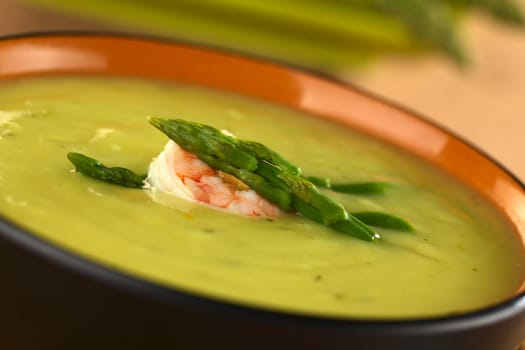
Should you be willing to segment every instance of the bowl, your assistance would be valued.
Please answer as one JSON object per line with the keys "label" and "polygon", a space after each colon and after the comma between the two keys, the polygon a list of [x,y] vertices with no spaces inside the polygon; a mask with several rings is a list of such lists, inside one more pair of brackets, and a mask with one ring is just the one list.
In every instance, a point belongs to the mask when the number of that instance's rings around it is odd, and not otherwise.
{"label": "bowl", "polygon": [[[286,348],[317,349],[321,348],[370,350],[375,349],[485,349],[516,350],[525,336],[525,296],[523,287],[511,299],[502,301],[497,305],[459,315],[405,320],[332,319],[325,317],[304,316],[243,306],[210,299],[154,284],[108,268],[40,239],[5,219],[0,219],[0,344],[3,349],[104,349],[109,348],[146,349],[165,347],[200,349],[216,347],[251,349]],[[460,180],[494,203],[502,214],[513,223],[522,243],[525,232],[525,188],[517,179],[494,161],[460,138],[411,112],[338,81],[286,66],[192,44],[118,35],[64,33],[56,34],[15,36],[0,40],[0,82],[14,78],[63,74],[94,74],[108,76],[131,76],[187,83],[234,93],[302,111],[338,122],[391,144],[424,159]]]}

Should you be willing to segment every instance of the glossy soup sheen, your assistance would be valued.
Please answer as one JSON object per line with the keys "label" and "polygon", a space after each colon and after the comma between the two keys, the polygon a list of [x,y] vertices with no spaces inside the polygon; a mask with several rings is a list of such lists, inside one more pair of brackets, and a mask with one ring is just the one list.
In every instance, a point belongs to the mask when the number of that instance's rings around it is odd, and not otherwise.
{"label": "glossy soup sheen", "polygon": [[[345,317],[388,318],[430,317],[480,308],[508,298],[519,286],[523,271],[523,262],[511,226],[487,203],[475,194],[425,163],[336,124],[286,109],[241,97],[193,87],[121,78],[48,77],[5,82],[0,85],[0,214],[45,239],[117,270],[157,283],[224,300],[305,314]],[[239,217],[168,196],[153,197],[145,190],[128,189],[96,181],[73,172],[65,153],[72,151],[85,153],[113,166],[124,166],[144,173],[151,159],[160,152],[167,138],[145,121],[148,115],[162,117],[176,117],[205,123],[228,130],[240,137],[265,143],[301,167],[304,174],[330,177],[334,181],[385,181],[393,184],[383,196],[361,196],[332,194],[351,211],[376,210],[396,214],[410,221],[417,231],[413,233],[379,230],[384,238],[377,245],[345,236],[295,215],[282,216],[273,220]]]}

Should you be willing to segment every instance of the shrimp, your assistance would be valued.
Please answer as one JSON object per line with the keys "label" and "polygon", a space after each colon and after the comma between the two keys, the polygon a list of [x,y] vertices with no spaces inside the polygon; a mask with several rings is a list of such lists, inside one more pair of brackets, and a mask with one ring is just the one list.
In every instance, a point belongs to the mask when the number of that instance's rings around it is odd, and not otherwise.
{"label": "shrimp", "polygon": [[147,188],[172,194],[187,200],[196,202],[237,214],[245,216],[275,217],[280,214],[280,209],[262,197],[237,178],[223,172],[215,170],[210,167],[193,154],[183,150],[175,141],[169,140],[164,149],[150,164],[146,184]]}

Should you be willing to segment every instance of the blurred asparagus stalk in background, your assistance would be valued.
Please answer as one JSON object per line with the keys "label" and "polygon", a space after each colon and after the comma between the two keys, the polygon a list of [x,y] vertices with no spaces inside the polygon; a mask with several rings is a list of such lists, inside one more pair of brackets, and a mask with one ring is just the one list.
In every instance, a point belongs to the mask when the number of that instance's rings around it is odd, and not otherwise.
{"label": "blurred asparagus stalk in background", "polygon": [[378,55],[387,53],[412,54],[433,50],[443,53],[459,64],[464,64],[468,55],[459,37],[457,25],[464,13],[473,8],[481,9],[502,21],[523,26],[523,14],[514,0],[334,0],[330,1],[314,0],[84,0],[31,0],[29,2],[83,15],[94,16],[119,24],[123,24],[138,31],[193,41],[250,53],[319,69],[328,70],[358,65]]}
{"label": "blurred asparagus stalk in background", "polygon": [[464,50],[456,32],[455,23],[455,19],[453,15],[452,8],[442,1],[399,0],[377,0],[367,1],[363,0],[363,2],[368,2],[379,11],[387,13],[403,22],[411,31],[414,37],[442,51],[448,55],[459,64],[464,64],[466,60]]}
{"label": "blurred asparagus stalk in background", "polygon": [[525,17],[518,5],[514,0],[448,0],[449,3],[453,5],[458,5],[464,7],[476,7],[485,10],[501,21],[517,25],[525,25]]}

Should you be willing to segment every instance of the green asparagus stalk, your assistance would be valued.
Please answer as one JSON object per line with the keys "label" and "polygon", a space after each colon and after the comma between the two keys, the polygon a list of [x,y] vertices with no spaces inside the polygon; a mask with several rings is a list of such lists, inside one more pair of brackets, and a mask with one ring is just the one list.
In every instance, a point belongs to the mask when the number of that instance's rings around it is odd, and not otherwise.
{"label": "green asparagus stalk", "polygon": [[401,218],[396,216],[380,212],[352,212],[351,215],[364,223],[368,225],[384,228],[401,231],[413,231],[413,228],[408,222]]}
{"label": "green asparagus stalk", "polygon": [[257,158],[280,169],[281,172],[285,172],[294,175],[301,175],[301,169],[291,163],[275,152],[264,145],[258,142],[242,140],[236,139],[236,144],[240,149],[245,151],[253,155]]}
{"label": "green asparagus stalk", "polygon": [[387,184],[379,182],[365,182],[361,183],[352,183],[332,184],[330,188],[334,191],[343,193],[360,194],[368,194],[366,195],[375,194],[383,194],[387,185]]}
{"label": "green asparagus stalk", "polygon": [[[380,212],[349,212],[348,216],[354,218],[347,221],[355,223],[355,219],[356,219],[367,225],[368,225],[400,231],[413,231],[413,227],[406,221],[400,217]],[[323,216],[321,212],[307,203],[297,198],[293,198],[293,204],[294,208],[305,217],[322,224],[323,222]],[[371,229],[363,231],[362,225],[358,225],[354,230],[350,230],[349,223],[337,225],[335,227],[344,227],[345,233],[352,234],[350,231],[362,238],[368,240],[374,240],[379,238],[378,234]]]}
{"label": "green asparagus stalk", "polygon": [[329,225],[338,221],[345,220],[348,216],[348,214],[342,205],[326,196],[319,191],[316,186],[307,180],[300,176],[283,173],[278,175],[279,179],[283,180],[289,187],[293,196],[307,203],[320,211],[323,217],[322,220],[323,224]]}
{"label": "green asparagus stalk", "polygon": [[378,233],[374,231],[361,221],[355,217],[350,214],[347,219],[341,221],[337,221],[329,226],[339,232],[356,237],[357,238],[370,241],[378,241],[381,237]]}
{"label": "green asparagus stalk", "polygon": [[144,180],[146,179],[146,175],[139,175],[128,169],[120,167],[107,167],[97,160],[79,153],[71,152],[67,154],[67,158],[72,162],[78,172],[84,175],[100,180],[125,187],[138,188],[142,188],[144,184]]}
{"label": "green asparagus stalk", "polygon": [[205,154],[212,155],[223,161],[227,161],[235,167],[252,171],[257,168],[257,160],[254,156],[247,152],[242,150],[235,145],[235,139],[223,133],[216,129],[206,125],[195,123],[191,123],[181,119],[178,119],[167,122],[157,118],[148,118],[149,122],[167,135],[180,146],[189,151],[196,154]]}
{"label": "green asparagus stalk", "polygon": [[[335,222],[329,225],[329,227],[339,232],[367,241],[376,241],[380,239],[380,235],[358,219],[348,214],[346,218]],[[300,214],[309,219],[318,223],[323,224],[323,215],[320,211],[309,204],[296,197],[293,200],[293,206]]]}
{"label": "green asparagus stalk", "polygon": [[[376,32],[371,34],[380,37],[375,41],[370,41],[358,32],[354,37],[344,34],[323,33],[314,38],[317,26],[306,32],[301,29],[310,28],[308,23],[298,22],[293,30],[287,30],[286,25],[291,22],[279,21],[280,25],[276,27],[272,18],[256,23],[250,21],[250,16],[233,12],[226,15],[218,14],[183,4],[168,6],[147,1],[93,0],[27,0],[33,3],[46,6],[79,15],[90,16],[129,27],[146,29],[150,33],[192,41],[202,44],[231,49],[241,52],[245,52],[306,66],[320,66],[329,69],[360,66],[379,53],[393,50],[397,51],[412,52],[416,45],[403,26],[385,16],[372,13],[368,16],[353,15],[345,20],[358,30],[366,30],[370,28]],[[338,20],[339,26],[344,24],[344,20]],[[318,16],[328,21],[330,17]],[[199,0],[191,3],[199,4]],[[387,36],[382,40],[381,35]]]}
{"label": "green asparagus stalk", "polygon": [[148,1],[138,0],[26,0],[34,3],[78,14],[93,16],[133,28],[141,28],[153,33],[196,41],[203,44],[218,45],[243,52],[249,52],[320,69],[333,71],[335,67],[355,67],[380,54],[387,52],[413,53],[425,48],[440,49],[461,63],[465,62],[465,54],[457,34],[457,27],[453,9],[460,7],[484,9],[503,21],[520,24],[525,23],[523,14],[515,0],[271,0],[152,0]]}
{"label": "green asparagus stalk", "polygon": [[195,155],[204,162],[214,169],[222,171],[236,177],[242,181],[252,189],[268,200],[276,205],[283,210],[287,211],[291,209],[291,197],[290,193],[279,188],[273,185],[261,176],[244,169],[240,169],[233,166],[232,165],[213,156],[201,153],[196,153]]}
{"label": "green asparagus stalk", "polygon": [[367,182],[345,183],[332,183],[330,179],[326,178],[311,176],[304,177],[318,187],[330,189],[336,192],[353,194],[366,195],[383,194],[388,184],[381,182]]}
{"label": "green asparagus stalk", "polygon": [[448,0],[450,4],[466,7],[476,7],[484,10],[491,14],[494,17],[504,22],[512,24],[521,25],[525,24],[525,16],[520,7],[514,0]]}
{"label": "green asparagus stalk", "polygon": [[412,33],[425,42],[439,48],[450,56],[458,63],[462,65],[466,62],[466,58],[464,50],[457,35],[455,20],[450,7],[441,0],[370,0],[374,7],[380,10],[387,12],[403,21],[410,29]]}
{"label": "green asparagus stalk", "polygon": [[311,182],[315,185],[321,188],[331,188],[331,181],[329,178],[313,176],[305,176],[306,179]]}
{"label": "green asparagus stalk", "polygon": [[282,172],[279,167],[264,160],[259,161],[256,173],[262,176],[275,186],[284,190],[290,191],[288,185],[282,180],[277,175]]}
{"label": "green asparagus stalk", "polygon": [[294,198],[299,199],[312,206],[321,213],[321,223],[328,225],[334,222],[346,219],[348,215],[342,206],[321,193],[314,184],[300,176],[300,169],[289,162],[275,152],[260,143],[236,139],[238,145],[243,149],[251,152],[258,158],[258,165],[256,172],[268,180],[268,182],[276,187],[290,192]]}

